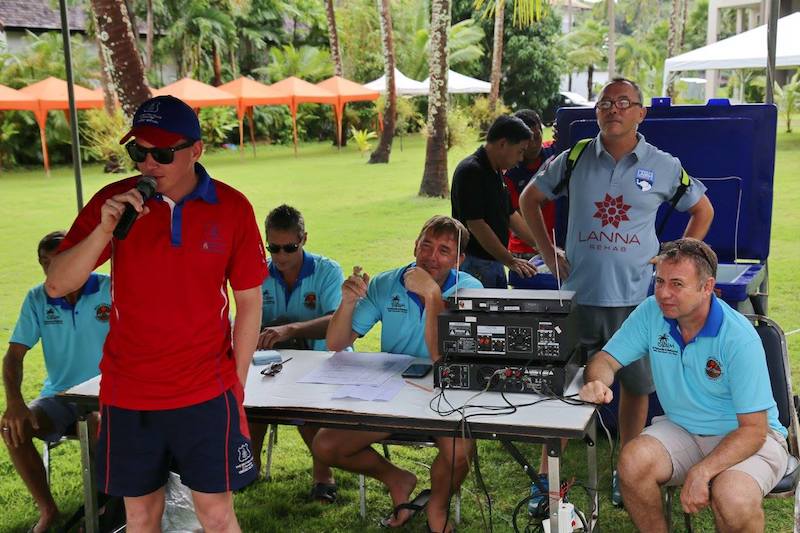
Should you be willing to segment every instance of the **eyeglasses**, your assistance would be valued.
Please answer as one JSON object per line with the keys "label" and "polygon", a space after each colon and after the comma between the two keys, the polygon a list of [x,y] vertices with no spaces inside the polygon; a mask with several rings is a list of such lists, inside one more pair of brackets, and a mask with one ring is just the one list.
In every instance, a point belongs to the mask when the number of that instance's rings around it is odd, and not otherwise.
{"label": "eyeglasses", "polygon": [[278,244],[268,243],[267,249],[271,254],[275,254],[282,250],[285,253],[289,254],[294,253],[298,251],[301,243],[287,244],[282,245]]}
{"label": "eyeglasses", "polygon": [[679,253],[702,258],[708,265],[713,275],[715,275],[717,268],[717,262],[716,258],[712,258],[700,243],[692,240],[682,240],[684,239],[663,243],[661,246],[661,255],[665,256],[671,259],[676,257]]}
{"label": "eyeglasses", "polygon": [[616,100],[601,100],[596,103],[595,108],[601,110],[610,110],[614,105],[617,109],[624,110],[629,108],[632,106],[642,106],[642,102],[633,102],[626,98],[621,98]]}
{"label": "eyeglasses", "polygon": [[260,371],[261,375],[273,377],[282,371],[283,365],[293,359],[291,357],[279,362],[273,362],[268,364],[265,368]]}
{"label": "eyeglasses", "polygon": [[151,154],[153,158],[157,163],[165,165],[170,164],[174,161],[175,152],[192,146],[196,142],[191,140],[174,147],[160,148],[158,147],[146,148],[136,143],[133,139],[125,145],[126,150],[133,161],[137,163],[142,163],[146,160],[147,154]]}

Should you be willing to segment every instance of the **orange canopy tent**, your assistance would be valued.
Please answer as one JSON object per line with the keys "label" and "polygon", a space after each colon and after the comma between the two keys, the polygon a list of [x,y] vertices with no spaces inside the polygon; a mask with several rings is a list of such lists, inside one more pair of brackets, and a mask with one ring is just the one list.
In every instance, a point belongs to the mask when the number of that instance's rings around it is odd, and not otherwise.
{"label": "orange canopy tent", "polygon": [[336,119],[336,123],[337,145],[341,146],[343,114],[346,103],[356,101],[375,101],[381,94],[377,91],[369,89],[359,84],[338,76],[334,76],[317,84],[317,86],[330,91],[336,95],[337,99],[334,108]]}
{"label": "orange canopy tent", "polygon": [[255,144],[253,110],[254,105],[278,105],[282,104],[291,105],[291,96],[282,91],[278,91],[267,85],[246,77],[241,77],[236,80],[223,84],[218,88],[234,95],[237,99],[237,114],[239,122],[240,150],[242,150],[244,137],[243,126],[245,113],[247,113],[250,121],[251,144],[255,155]]}
{"label": "orange canopy tent", "polygon": [[231,93],[187,77],[159,89],[152,90],[154,96],[171,95],[181,99],[194,109],[205,107],[222,106],[237,106],[237,97]]}
{"label": "orange canopy tent", "polygon": [[[36,104],[33,110],[36,119],[39,126],[44,165],[47,173],[49,174],[49,158],[47,150],[45,130],[47,114],[49,110],[62,110],[67,112],[69,108],[68,91],[67,82],[54,77],[49,77],[21,89],[20,92],[34,99]],[[77,109],[102,108],[104,104],[102,95],[84,87],[74,84],[75,104]]]}
{"label": "orange canopy tent", "polygon": [[302,103],[315,103],[330,104],[335,106],[338,100],[336,94],[326,89],[292,76],[270,86],[275,91],[279,93],[290,97],[289,106],[292,117],[294,146],[295,156],[297,152],[298,138],[296,120],[297,106]]}

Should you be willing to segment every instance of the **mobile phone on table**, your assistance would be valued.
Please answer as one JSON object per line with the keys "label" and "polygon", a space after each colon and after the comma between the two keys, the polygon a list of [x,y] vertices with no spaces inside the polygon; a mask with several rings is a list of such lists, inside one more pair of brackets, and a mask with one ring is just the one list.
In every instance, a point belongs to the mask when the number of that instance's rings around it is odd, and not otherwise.
{"label": "mobile phone on table", "polygon": [[432,369],[432,365],[427,363],[412,363],[402,372],[401,376],[404,378],[421,378],[426,376]]}

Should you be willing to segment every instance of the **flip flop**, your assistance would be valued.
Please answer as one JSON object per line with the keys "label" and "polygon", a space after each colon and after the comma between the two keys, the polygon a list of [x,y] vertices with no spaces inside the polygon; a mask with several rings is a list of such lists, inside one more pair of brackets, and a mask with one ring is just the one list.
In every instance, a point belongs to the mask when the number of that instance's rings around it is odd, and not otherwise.
{"label": "flip flop", "polygon": [[[428,503],[431,493],[430,489],[421,490],[414,499],[408,502],[402,503],[396,506],[388,517],[381,519],[380,523],[381,527],[399,527],[404,525],[410,521],[419,513],[425,509]],[[398,516],[399,513],[404,510],[410,510],[411,512],[410,516],[401,524],[394,526],[390,525],[390,521]]]}
{"label": "flip flop", "polygon": [[338,487],[335,483],[330,484],[326,483],[316,482],[312,487],[310,494],[311,499],[324,503],[334,503],[336,499]]}

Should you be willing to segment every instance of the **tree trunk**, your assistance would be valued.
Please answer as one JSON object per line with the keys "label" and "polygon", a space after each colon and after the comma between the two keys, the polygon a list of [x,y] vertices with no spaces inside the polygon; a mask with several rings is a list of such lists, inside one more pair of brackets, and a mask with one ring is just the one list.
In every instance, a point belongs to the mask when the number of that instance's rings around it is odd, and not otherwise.
{"label": "tree trunk", "polygon": [[[673,57],[677,54],[680,47],[679,43],[682,24],[681,18],[682,10],[682,0],[672,0],[672,9],[669,21],[669,26],[667,46],[667,57]],[[667,86],[662,89],[664,93],[671,98],[674,98],[674,88],[672,80],[674,76],[670,75],[667,79]]]}
{"label": "tree trunk", "polygon": [[502,73],[502,63],[504,28],[504,16],[505,0],[496,0],[495,7],[494,24],[493,47],[491,71],[491,87],[489,99],[489,109],[491,114],[494,114],[499,96],[500,85]]}
{"label": "tree trunk", "polygon": [[447,162],[447,76],[448,70],[447,33],[450,23],[450,11],[449,0],[431,0],[430,47],[429,65],[430,73],[430,86],[428,104],[426,159],[419,195],[433,197],[447,197],[449,193]]}
{"label": "tree trunk", "polygon": [[146,20],[146,49],[144,65],[146,69],[150,69],[152,66],[153,56],[154,34],[153,7],[153,0],[146,0],[146,7],[147,11]]}
{"label": "tree trunk", "polygon": [[608,76],[609,82],[615,75],[616,68],[615,53],[616,46],[615,39],[615,23],[614,0],[607,0],[608,26]]}
{"label": "tree trunk", "polygon": [[214,73],[213,86],[217,87],[222,85],[221,59],[218,47],[216,42],[212,42],[212,48],[213,70]]}
{"label": "tree trunk", "polygon": [[123,111],[127,116],[132,117],[137,107],[151,96],[145,75],[142,61],[137,49],[135,36],[124,0],[91,0],[100,44],[109,78],[113,81],[118,99]]}
{"label": "tree trunk", "polygon": [[100,70],[101,84],[103,92],[104,104],[104,108],[109,115],[113,115],[115,111],[115,102],[114,100],[115,88],[114,84],[109,75],[108,67],[106,65],[106,58],[103,53],[103,49],[98,36],[97,36],[96,40],[101,68]]}
{"label": "tree trunk", "polygon": [[395,57],[393,43],[393,30],[390,6],[390,0],[377,0],[380,17],[387,91],[386,105],[384,111],[384,125],[379,144],[375,151],[370,155],[369,164],[380,163],[388,163],[391,151],[396,122],[396,103],[395,70]]}
{"label": "tree trunk", "polygon": [[589,65],[587,75],[587,88],[588,100],[593,100],[593,81],[594,65]]}
{"label": "tree trunk", "polygon": [[342,61],[334,10],[333,0],[325,0],[326,6],[326,11],[328,27],[328,31],[331,55],[334,65],[334,72],[336,76],[343,77]]}

